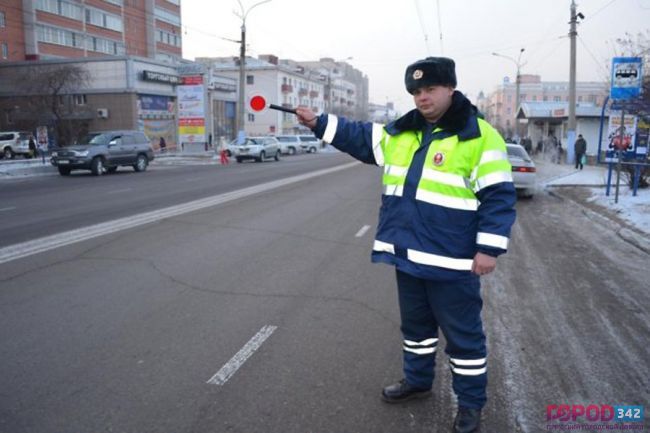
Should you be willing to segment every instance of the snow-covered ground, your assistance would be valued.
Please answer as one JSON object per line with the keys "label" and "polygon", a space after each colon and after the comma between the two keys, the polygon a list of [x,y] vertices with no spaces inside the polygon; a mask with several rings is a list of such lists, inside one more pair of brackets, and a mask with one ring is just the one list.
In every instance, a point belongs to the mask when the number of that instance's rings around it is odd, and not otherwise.
{"label": "snow-covered ground", "polygon": [[562,164],[554,164],[543,160],[536,162],[541,180],[541,184],[545,187],[590,187],[591,196],[588,201],[616,212],[619,217],[650,236],[650,189],[639,189],[635,198],[631,189],[622,180],[619,192],[619,203],[615,203],[615,192],[614,188],[615,172],[612,177],[612,187],[610,191],[610,196],[606,196],[607,166],[585,166],[583,170],[576,170],[572,165]]}
{"label": "snow-covered ground", "polygon": [[630,188],[623,186],[619,192],[619,200],[617,204],[615,202],[615,195],[613,186],[609,197],[605,195],[605,188],[590,188],[592,195],[589,201],[613,210],[622,218],[637,228],[650,235],[650,189],[639,190],[636,197],[634,197]]}

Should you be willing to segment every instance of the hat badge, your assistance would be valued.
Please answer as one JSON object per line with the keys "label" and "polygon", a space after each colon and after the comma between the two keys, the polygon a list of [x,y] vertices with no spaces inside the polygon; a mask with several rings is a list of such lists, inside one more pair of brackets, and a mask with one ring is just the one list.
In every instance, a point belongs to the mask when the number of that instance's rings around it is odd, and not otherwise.
{"label": "hat badge", "polygon": [[433,160],[433,162],[435,166],[441,166],[444,162],[445,157],[443,153],[439,152],[438,152],[434,155]]}
{"label": "hat badge", "polygon": [[414,71],[413,75],[413,79],[418,80],[422,78],[423,76],[423,71],[419,69],[418,69]]}

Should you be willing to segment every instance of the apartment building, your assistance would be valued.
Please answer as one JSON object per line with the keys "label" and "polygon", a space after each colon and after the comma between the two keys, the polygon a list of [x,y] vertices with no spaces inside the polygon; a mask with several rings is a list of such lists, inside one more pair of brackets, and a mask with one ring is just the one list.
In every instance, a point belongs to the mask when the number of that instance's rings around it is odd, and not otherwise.
{"label": "apartment building", "polygon": [[[506,137],[512,137],[523,134],[523,125],[518,126],[521,130],[517,131],[515,117],[521,103],[534,103],[539,102],[552,103],[569,102],[569,82],[543,81],[539,75],[521,74],[520,79],[520,101],[516,104],[516,82],[511,82],[508,78],[484,99],[479,97],[478,104],[486,119],[492,124]],[[576,104],[587,104],[601,107],[610,89],[606,82],[577,82],[576,87]]]}
{"label": "apartment building", "polygon": [[[368,78],[349,64],[326,59],[317,62],[297,61],[286,59],[280,59],[273,55],[261,55],[257,58],[246,57],[245,99],[255,94],[262,94],[271,103],[287,107],[308,107],[318,114],[327,112],[364,120],[368,118]],[[247,113],[245,130],[248,135],[267,134],[292,134],[309,132],[306,128],[298,123],[293,114],[270,110],[260,113]],[[227,57],[218,58],[199,58],[195,60],[208,65],[212,71],[226,77],[239,80],[239,58]]]}
{"label": "apartment building", "polygon": [[368,120],[370,111],[369,100],[369,84],[368,77],[348,63],[344,61],[337,61],[332,58],[322,58],[317,61],[298,61],[299,64],[316,71],[327,78],[327,84],[325,90],[325,111],[333,114],[345,116],[357,120]]}
{"label": "apartment building", "polygon": [[172,63],[180,61],[182,54],[180,0],[3,0],[0,4],[0,61],[41,60],[41,59],[95,57],[110,55],[129,55],[149,58]]}

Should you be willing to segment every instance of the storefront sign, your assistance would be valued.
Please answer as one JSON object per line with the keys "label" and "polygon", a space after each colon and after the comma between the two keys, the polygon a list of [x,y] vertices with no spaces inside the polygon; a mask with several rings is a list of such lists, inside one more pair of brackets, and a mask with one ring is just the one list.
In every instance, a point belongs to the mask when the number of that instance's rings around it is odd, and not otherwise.
{"label": "storefront sign", "polygon": [[181,78],[177,76],[163,73],[155,71],[143,70],[142,73],[142,78],[144,81],[148,81],[165,83],[169,84],[176,85],[181,83]]}

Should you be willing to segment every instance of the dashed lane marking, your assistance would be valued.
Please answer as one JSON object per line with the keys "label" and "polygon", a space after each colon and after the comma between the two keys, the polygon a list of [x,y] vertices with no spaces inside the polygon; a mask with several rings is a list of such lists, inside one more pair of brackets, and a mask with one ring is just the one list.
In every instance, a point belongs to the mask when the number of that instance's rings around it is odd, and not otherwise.
{"label": "dashed lane marking", "polygon": [[266,325],[244,345],[242,349],[236,354],[211,378],[207,382],[207,384],[221,386],[225,384],[238,370],[261,346],[277,328],[277,326]]}
{"label": "dashed lane marking", "polygon": [[355,237],[359,238],[363,236],[370,228],[372,226],[368,225],[364,225],[357,233],[355,236]]}

